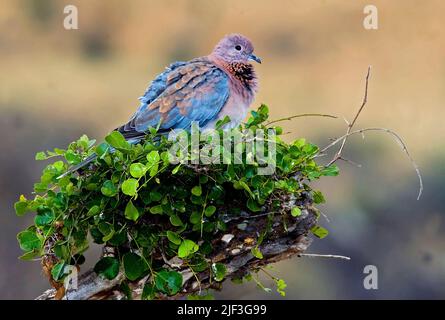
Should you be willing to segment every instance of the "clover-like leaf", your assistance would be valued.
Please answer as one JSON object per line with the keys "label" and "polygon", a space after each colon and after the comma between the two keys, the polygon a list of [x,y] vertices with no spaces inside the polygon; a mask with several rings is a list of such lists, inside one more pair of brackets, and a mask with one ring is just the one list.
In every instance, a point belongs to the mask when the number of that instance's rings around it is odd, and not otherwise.
{"label": "clover-like leaf", "polygon": [[112,197],[116,195],[118,191],[117,187],[115,186],[111,180],[106,180],[103,184],[101,188],[101,190],[102,194],[108,197]]}
{"label": "clover-like leaf", "polygon": [[222,281],[226,275],[227,269],[225,265],[221,263],[213,263],[212,266],[212,270],[213,276],[216,281]]}
{"label": "clover-like leaf", "polygon": [[122,183],[122,184],[121,188],[123,193],[127,195],[132,196],[136,195],[137,191],[138,186],[139,188],[139,184],[138,180],[131,178],[126,180]]}
{"label": "clover-like leaf", "polygon": [[291,214],[293,217],[297,217],[301,215],[301,209],[298,207],[293,207],[291,210]]}
{"label": "clover-like leaf", "polygon": [[178,257],[181,258],[186,258],[192,254],[199,250],[199,246],[193,241],[188,239],[184,239],[186,240],[183,240],[179,247],[178,252]]}
{"label": "clover-like leaf", "polygon": [[131,252],[124,254],[123,259],[123,264],[126,277],[131,281],[138,280],[136,279],[140,278],[145,275],[148,270],[148,266],[146,261],[139,255],[135,253]]}
{"label": "clover-like leaf", "polygon": [[199,197],[200,196],[202,195],[202,190],[201,185],[196,185],[198,186],[194,186],[191,191],[192,194]]}
{"label": "clover-like leaf", "polygon": [[135,178],[139,178],[145,175],[147,168],[141,163],[132,163],[130,167],[130,172],[131,176]]}
{"label": "clover-like leaf", "polygon": [[35,232],[29,231],[21,231],[17,236],[18,241],[21,249],[25,251],[31,251],[35,249],[40,249],[42,245],[42,242]]}
{"label": "clover-like leaf", "polygon": [[116,258],[112,257],[103,257],[98,261],[94,267],[94,271],[98,274],[109,280],[115,279],[119,272],[119,262]]}
{"label": "clover-like leaf", "polygon": [[310,231],[317,237],[321,239],[325,238],[329,233],[328,230],[322,227],[317,225],[317,226],[312,227]]}
{"label": "clover-like leaf", "polygon": [[123,150],[127,150],[130,149],[130,145],[126,140],[121,133],[117,131],[114,131],[109,134],[109,135],[105,137],[105,140],[108,144],[117,149]]}
{"label": "clover-like leaf", "polygon": [[124,213],[125,217],[130,220],[135,221],[139,218],[140,214],[139,210],[135,207],[132,201],[130,200],[127,204]]}
{"label": "clover-like leaf", "polygon": [[169,241],[177,245],[180,245],[182,241],[180,237],[177,233],[174,232],[169,230],[166,234]]}
{"label": "clover-like leaf", "polygon": [[156,276],[155,283],[158,290],[165,293],[169,295],[173,295],[177,293],[178,293],[182,286],[183,277],[182,276],[179,272],[173,271],[161,270]]}

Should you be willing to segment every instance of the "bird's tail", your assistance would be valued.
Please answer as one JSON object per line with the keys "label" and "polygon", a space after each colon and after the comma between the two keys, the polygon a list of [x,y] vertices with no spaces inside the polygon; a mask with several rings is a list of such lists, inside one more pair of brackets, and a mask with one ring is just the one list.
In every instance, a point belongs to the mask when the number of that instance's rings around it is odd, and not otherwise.
{"label": "bird's tail", "polygon": [[89,156],[84,160],[80,163],[68,169],[68,171],[67,171],[58,177],[57,179],[60,179],[72,173],[77,171],[83,167],[87,165],[93,161],[97,158],[97,154],[93,153],[95,154],[93,154]]}

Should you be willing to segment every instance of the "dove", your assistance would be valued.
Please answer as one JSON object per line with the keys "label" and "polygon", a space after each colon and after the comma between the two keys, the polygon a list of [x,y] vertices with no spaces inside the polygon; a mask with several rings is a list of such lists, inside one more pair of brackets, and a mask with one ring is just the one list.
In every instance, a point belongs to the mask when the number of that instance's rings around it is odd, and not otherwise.
{"label": "dove", "polygon": [[[142,97],[139,98],[140,104],[137,110],[126,123],[115,129],[120,132],[129,143],[135,144],[143,140],[150,127],[158,128],[158,134],[167,134],[172,130],[180,129],[189,131],[193,122],[203,129],[212,129],[218,121],[228,116],[231,121],[223,126],[225,130],[238,126],[246,117],[249,107],[253,101],[258,88],[258,79],[252,62],[261,63],[261,59],[254,54],[254,47],[249,39],[239,34],[230,34],[221,39],[210,54],[184,62],[180,61],[171,64],[151,82]],[[69,169],[63,176],[74,172],[96,159],[96,155],[92,154],[79,164]]]}

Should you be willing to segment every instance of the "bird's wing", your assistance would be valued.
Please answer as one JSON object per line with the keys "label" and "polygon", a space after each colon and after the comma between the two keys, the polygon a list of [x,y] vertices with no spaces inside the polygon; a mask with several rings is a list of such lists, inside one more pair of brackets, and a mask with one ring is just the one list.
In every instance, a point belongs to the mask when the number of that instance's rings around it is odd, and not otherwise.
{"label": "bird's wing", "polygon": [[173,129],[189,129],[194,120],[202,127],[208,122],[214,119],[225,104],[229,96],[229,78],[223,71],[208,61],[197,59],[189,62],[178,62],[173,64],[153,81],[145,93],[140,99],[141,105],[130,121],[118,129],[127,139],[143,137],[149,127],[157,127],[160,122],[160,132],[167,132]]}

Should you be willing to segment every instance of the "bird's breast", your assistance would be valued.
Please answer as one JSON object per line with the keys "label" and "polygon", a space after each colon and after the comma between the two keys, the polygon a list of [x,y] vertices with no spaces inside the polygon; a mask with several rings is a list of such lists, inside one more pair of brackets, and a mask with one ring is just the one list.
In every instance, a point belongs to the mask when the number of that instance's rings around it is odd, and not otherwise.
{"label": "bird's breast", "polygon": [[252,100],[251,98],[247,98],[239,93],[238,91],[232,88],[230,94],[225,104],[218,114],[216,118],[208,123],[205,127],[205,129],[210,128],[212,129],[215,128],[216,122],[223,119],[227,116],[230,118],[231,122],[225,125],[223,129],[229,129],[237,127],[245,118]]}

